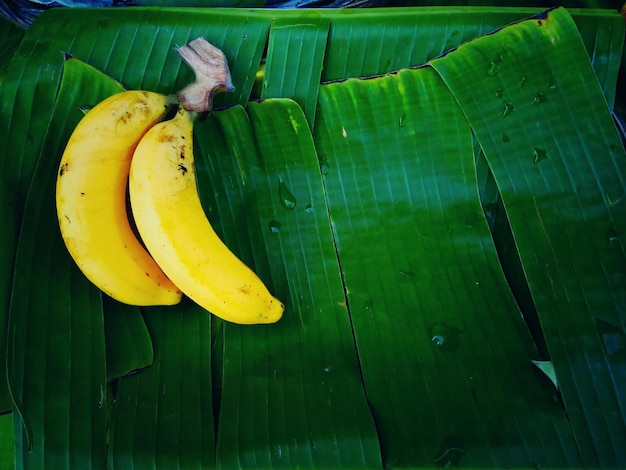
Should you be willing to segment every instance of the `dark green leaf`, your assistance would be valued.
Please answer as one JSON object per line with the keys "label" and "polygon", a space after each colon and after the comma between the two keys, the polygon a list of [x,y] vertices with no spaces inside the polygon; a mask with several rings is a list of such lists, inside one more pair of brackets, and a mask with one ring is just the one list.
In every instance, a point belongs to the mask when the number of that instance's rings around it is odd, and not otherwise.
{"label": "dark green leaf", "polygon": [[323,79],[328,81],[353,77],[364,77],[378,75],[411,66],[417,66],[455,47],[464,42],[503,26],[510,22],[531,15],[538,10],[525,8],[446,8],[426,7],[410,9],[392,9],[384,10],[384,14],[373,14],[368,10],[350,10],[341,15],[337,15],[333,19]]}
{"label": "dark green leaf", "polygon": [[0,84],[1,82],[5,71],[18,45],[24,34],[24,30],[21,28],[3,18],[0,18]]}
{"label": "dark green leaf", "polygon": [[[290,141],[293,134],[283,114],[285,129],[268,130],[272,146],[261,138],[258,150],[253,138],[257,125],[251,126],[242,108],[236,110],[216,114],[204,124],[199,124],[199,152],[217,157],[198,162],[204,170],[203,202],[212,221],[233,249],[258,271],[288,304],[288,312],[300,311],[303,319],[314,313],[316,320],[323,315],[323,322],[296,326],[295,317],[288,314],[277,326],[246,328],[226,324],[223,333],[215,329],[213,346],[217,353],[213,356],[215,387],[221,386],[223,373],[224,396],[220,428],[225,434],[218,436],[224,468],[246,462],[262,468],[268,465],[291,467],[295,465],[346,466],[380,467],[378,443],[360,381],[360,370],[356,362],[351,326],[343,307],[336,304],[346,300],[325,211],[325,195],[320,192],[320,178],[312,173],[316,156],[305,150],[306,172],[301,168],[300,141]],[[0,238],[0,251],[3,277],[0,281],[0,302],[8,303],[17,235],[28,190],[52,114],[62,68],[61,51],[69,51],[132,88],[145,88],[172,94],[193,79],[191,72],[179,59],[174,47],[202,35],[226,51],[237,89],[235,93],[220,95],[216,101],[219,106],[236,103],[246,104],[266,43],[272,66],[268,79],[268,92],[272,90],[271,96],[289,95],[299,101],[311,122],[315,109],[313,97],[317,92],[313,76],[322,67],[323,80],[354,76],[383,74],[399,68],[418,65],[466,41],[537,12],[537,9],[491,8],[441,8],[332,10],[302,11],[159,8],[54,9],[42,15],[26,33],[4,76],[0,90],[0,139],[4,144],[0,150],[2,168],[0,210],[5,223]],[[83,357],[73,364],[77,372],[92,357],[96,366],[90,369],[100,378],[104,377],[102,343],[100,296],[92,290],[67,258],[53,228],[56,222],[50,216],[50,201],[35,202],[36,194],[43,197],[56,173],[50,161],[41,159],[50,168],[49,181],[43,177],[44,169],[39,169],[27,208],[29,213],[35,205],[42,210],[28,215],[24,223],[24,239],[19,249],[13,311],[18,313],[12,333],[16,341],[10,352],[15,356],[17,368],[14,375],[16,397],[25,417],[33,415],[35,452],[27,455],[21,422],[16,407],[16,419],[18,462],[47,461],[50,466],[71,456],[85,456],[85,444],[90,434],[95,441],[102,438],[100,431],[88,432],[84,430],[102,429],[100,408],[93,410],[94,421],[77,431],[82,421],[69,423],[63,413],[69,409],[76,415],[83,404],[83,394],[88,393],[100,404],[101,393],[98,379],[85,383],[71,382],[72,390],[67,387],[67,371],[55,372],[68,348],[60,331],[67,332],[68,308],[75,312],[80,308],[90,318],[99,317],[93,330],[96,353],[74,335],[70,338]],[[543,462],[577,462],[571,454],[571,435],[563,430],[562,419],[556,403],[545,404],[546,396],[551,397],[554,391],[549,381],[530,363],[530,359],[546,358],[534,350],[527,333],[520,325],[517,307],[511,307],[509,323],[502,331],[493,328],[506,321],[494,312],[500,305],[511,306],[511,297],[495,288],[503,283],[502,274],[494,274],[493,245],[486,244],[487,257],[477,266],[484,267],[487,281],[481,285],[481,301],[457,298],[473,292],[462,277],[458,282],[463,288],[450,293],[451,300],[442,296],[442,305],[470,302],[470,315],[462,321],[463,338],[475,337],[478,328],[484,321],[487,346],[482,341],[469,357],[489,357],[488,363],[477,361],[461,370],[449,383],[457,385],[460,375],[478,370],[483,379],[477,389],[478,397],[495,395],[494,408],[502,413],[495,417],[491,411],[485,415],[486,424],[475,431],[461,453],[454,435],[449,433],[437,441],[437,430],[445,428],[442,423],[453,422],[452,412],[462,407],[460,396],[472,401],[469,383],[460,383],[458,395],[449,385],[440,399],[453,397],[455,403],[433,418],[433,410],[425,409],[425,417],[419,416],[427,437],[416,448],[428,450],[421,454],[427,466],[474,462],[521,462],[526,455],[530,460],[520,466],[531,466]],[[623,20],[614,11],[576,11],[572,15],[593,65],[595,75],[586,75],[590,84],[599,81],[609,108],[613,103],[619,58],[622,54]],[[177,431],[175,423],[172,430],[157,429],[151,421],[147,427],[153,435],[141,436],[145,420],[157,402],[168,410],[176,409],[176,403],[154,401],[158,398],[152,395],[152,401],[141,398],[142,410],[132,429],[118,430],[115,457],[120,462],[166,462],[175,465],[187,463],[174,447],[164,446],[164,456],[154,450]],[[603,343],[611,368],[607,370],[605,362],[582,364],[598,371],[599,377],[619,366],[620,326],[611,318],[596,323],[597,336]],[[410,412],[425,406],[414,397],[405,397],[406,390],[401,388],[390,407],[373,407],[376,422],[404,421],[404,404]],[[511,205],[510,190],[504,206],[494,190],[502,185],[502,175],[497,178],[498,186],[490,178],[488,168],[477,158],[480,174],[479,189],[485,201],[493,202],[502,212],[495,219],[496,225],[507,219],[503,211]],[[65,118],[68,109],[62,107],[54,116],[43,155],[54,155],[77,117]],[[507,405],[503,402],[510,388],[513,372],[505,367],[496,369],[490,365],[501,366],[509,360],[526,384],[521,387],[525,392],[530,387],[534,392]],[[145,384],[179,379],[176,371],[156,378],[151,375],[125,386],[133,397],[146,397],[152,391]],[[481,214],[475,190],[463,203],[444,215],[451,218]],[[598,395],[590,395],[590,408],[574,401],[573,414],[585,412],[595,420],[602,391],[615,392],[616,388],[599,388],[605,382],[597,381]],[[458,187],[448,188],[445,179],[436,178],[437,190],[424,199],[437,204],[457,196]],[[595,443],[621,437],[618,426],[597,433],[594,443],[578,434],[579,442],[588,451]],[[298,204],[286,217],[278,196],[281,177]],[[605,233],[612,249],[621,244],[619,237],[623,230],[619,202],[613,210],[616,233],[610,230]],[[377,178],[397,172],[394,159],[376,159],[372,168]],[[385,335],[398,325],[376,330],[362,329],[358,342],[363,345],[364,339],[390,341]],[[402,269],[402,273],[388,292],[406,292],[412,270]],[[414,332],[410,330],[391,342],[390,351],[383,350],[381,357],[392,357]],[[500,432],[508,424],[507,417],[518,416],[531,400],[539,403],[529,416]],[[392,462],[397,446],[388,447],[389,435],[385,431],[382,435],[385,461],[392,466],[401,464],[401,460]],[[424,265],[439,269],[439,251],[424,251]],[[416,430],[404,425],[397,430],[403,442],[411,442]],[[391,120],[406,127],[410,111],[405,117],[397,102],[392,108],[402,112],[394,114]],[[271,112],[258,111],[259,121],[269,114],[271,123],[280,115],[279,109],[297,109],[291,104]],[[103,465],[101,445],[99,440],[93,447],[94,466]],[[593,99],[596,107],[602,100],[593,84],[594,94],[577,97],[572,103]],[[42,416],[46,417],[46,434],[51,436],[46,448],[36,447],[41,444]],[[460,410],[463,424],[481,416],[478,411]],[[454,280],[471,268],[462,264],[443,280]],[[602,462],[608,466],[621,457],[603,449]],[[385,241],[394,250],[401,235],[392,230]],[[339,174],[330,161],[322,160],[322,167],[329,172],[329,178]],[[385,217],[374,212],[366,212],[364,216],[373,225]],[[299,30],[285,25],[300,24],[306,16],[314,26]],[[346,175],[345,187],[358,178],[372,179],[370,174]],[[324,59],[321,63],[322,42],[327,40],[323,29],[330,23]],[[381,149],[375,146],[356,157],[371,161],[370,153]],[[464,161],[463,175],[468,178],[474,161]],[[501,250],[517,250],[509,237],[506,244],[499,243]],[[455,375],[445,367],[452,362],[447,354],[442,361],[444,374]],[[419,346],[433,348],[431,332],[426,328],[426,343]],[[435,348],[419,361],[438,358],[439,350]],[[546,412],[535,424],[527,422],[545,407]],[[391,363],[385,371],[404,366],[405,356],[396,363]],[[381,409],[398,410],[399,417],[384,415]],[[577,77],[578,60],[563,65],[572,69]],[[93,331],[84,326],[72,326],[72,332]],[[601,409],[611,417],[610,398]],[[413,240],[407,238],[409,245],[407,261],[412,257]],[[390,118],[373,114],[362,118],[375,120]],[[418,348],[410,342],[406,354],[413,354]],[[56,395],[43,393],[49,386],[59,391]],[[143,450],[130,454],[133,441]],[[272,23],[277,26],[269,43],[268,34]],[[431,312],[424,319],[411,317],[407,323],[426,321]],[[465,70],[459,70],[460,79],[470,81]],[[399,309],[401,300],[384,300]],[[51,401],[64,403],[60,408],[48,407]],[[525,285],[525,280],[518,272],[516,284]],[[444,161],[435,163],[448,167],[450,156],[446,155]],[[49,372],[43,375],[44,360],[49,361]],[[310,203],[302,202],[303,194],[311,194]],[[421,174],[413,167],[415,181],[421,180]],[[377,264],[367,276],[379,275]],[[297,211],[310,205],[306,217]],[[435,117],[429,121],[429,126],[437,127],[438,121]],[[390,230],[388,224],[385,229],[377,227],[374,234]],[[385,389],[378,379],[372,387]],[[426,233],[434,233],[438,228],[428,226]],[[381,261],[388,260],[389,253],[380,254]],[[130,410],[127,424],[136,419]],[[548,433],[559,438],[559,443],[548,438]],[[302,48],[297,44],[296,37],[303,37]],[[512,349],[499,353],[511,341]],[[510,440],[503,444],[498,438],[503,435]],[[492,450],[486,451],[484,442],[490,442]],[[178,316],[180,306],[169,310]],[[381,93],[381,103],[387,101],[386,93]],[[470,358],[464,358],[459,364],[469,364]],[[283,157],[284,169],[276,166]],[[163,419],[160,426],[175,422]],[[198,458],[197,449],[192,449],[190,454]],[[173,358],[168,353],[162,360],[169,361]],[[60,343],[62,347],[59,356],[55,349]],[[317,313],[318,307],[331,317]],[[353,313],[360,307],[352,302]],[[370,379],[373,375],[364,368],[364,372]],[[270,162],[265,166],[250,162]],[[424,161],[420,161],[417,169],[423,169]],[[91,86],[100,87],[98,78]],[[256,193],[265,194],[258,202]],[[357,202],[355,215],[362,209]],[[153,325],[159,331],[160,319]],[[516,238],[520,231],[517,217]],[[326,364],[337,362],[326,371]],[[469,254],[461,250],[460,259]],[[605,117],[598,128],[608,123]],[[378,308],[364,303],[363,308]],[[578,338],[570,337],[569,341],[574,344]],[[411,153],[413,148],[409,147],[402,152]],[[611,195],[611,203],[620,198]],[[59,465],[67,469],[67,460]],[[525,249],[526,258],[533,251]],[[181,413],[189,411],[182,404]],[[455,267],[456,258],[448,264]],[[337,144],[342,143],[342,136],[337,138]],[[381,248],[373,245],[373,253]],[[356,397],[347,402],[345,396]],[[198,429],[197,421],[190,429]],[[188,401],[197,404],[197,397]],[[0,348],[5,346],[0,336]],[[375,316],[371,322],[382,320]],[[484,236],[484,222],[480,240]],[[482,315],[474,313],[482,308]],[[498,227],[493,227],[497,238]],[[580,247],[577,241],[571,247]],[[79,356],[75,349],[72,357]],[[426,175],[434,170],[427,168]],[[602,260],[608,255],[603,251]],[[538,159],[544,154],[537,152]],[[434,205],[427,210],[435,211]]]}
{"label": "dark green leaf", "polygon": [[292,101],[282,99],[248,104],[248,116],[240,106],[215,113],[196,130],[199,143],[198,158],[203,157],[204,201],[209,218],[220,221],[224,239],[268,284],[270,288],[286,305],[285,316],[276,325],[245,327],[224,323],[224,368],[218,432],[218,463],[221,468],[320,467],[372,468],[381,466],[377,438],[362,385],[334,247],[328,224],[319,167],[307,122],[301,109]]}
{"label": "dark green leaf", "polygon": [[183,303],[175,308],[164,307],[144,309],[144,317],[154,344],[155,355],[153,365],[146,370],[120,379],[117,385],[116,399],[113,408],[109,452],[109,468],[136,468],[195,469],[212,468],[215,463],[215,437],[213,417],[211,386],[211,349],[210,314],[184,298]]}
{"label": "dark green leaf", "polygon": [[104,295],[103,300],[106,347],[106,357],[107,377],[109,381],[123,376],[137,370],[150,366],[154,358],[152,342],[139,308],[122,304]]}
{"label": "dark green leaf", "polygon": [[[12,186],[5,182],[4,178],[0,175],[0,213],[5,217],[4,222],[0,227],[0,272],[0,351],[7,351],[7,334],[11,287],[13,279],[13,260],[15,253],[15,247],[17,243],[16,228],[17,219],[15,211],[15,200]],[[5,412],[10,410],[12,406],[6,379],[6,360],[0,360],[0,412]]]}
{"label": "dark green leaf", "polygon": [[371,80],[354,80],[322,86],[315,135],[321,160],[328,169],[324,181],[365,383],[378,428],[385,465],[394,468],[417,468],[458,465],[479,468],[559,467],[579,464],[565,416],[548,384],[544,383],[529,361],[537,355],[502,274],[477,193],[471,129],[443,82],[431,69],[421,68]]}
{"label": "dark green leaf", "polygon": [[[323,79],[327,81],[347,78],[379,75],[403,68],[420,65],[470,40],[540,12],[535,8],[488,7],[441,8],[427,7],[425,8],[369,10],[365,9],[345,10],[332,16],[332,24],[323,75]],[[572,13],[603,89],[607,101],[612,104],[614,100],[617,75],[623,39],[623,19],[612,10],[574,10]]]}
{"label": "dark green leaf", "polygon": [[626,465],[626,452],[613,443],[626,440],[626,418],[621,405],[626,397],[625,330],[626,262],[621,234],[626,233],[626,207],[623,203],[626,154],[613,125],[610,112],[586,55],[575,24],[562,8],[548,14],[516,24],[491,36],[475,40],[433,63],[450,88],[471,124],[484,151],[500,191],[531,293],[539,315],[568,415],[585,465],[592,467],[620,467]]}
{"label": "dark green leaf", "polygon": [[[595,86],[595,81],[598,80],[605,98],[611,109],[615,100],[619,66],[623,56],[624,30],[624,19],[613,10],[591,10],[581,9],[570,12],[583,42],[586,51],[592,64],[596,77],[593,81]],[[584,55],[581,54],[578,60],[586,67]]]}
{"label": "dark green leaf", "polygon": [[82,115],[77,106],[93,105],[118,88],[118,84],[109,79],[95,81],[82,72],[85,65],[75,60],[66,60],[58,98],[48,130],[26,202],[17,252],[9,324],[8,363],[11,392],[15,401],[14,414],[16,425],[16,462],[18,467],[38,468],[55,465],[64,468],[103,468],[105,448],[105,393],[106,385],[104,331],[100,291],[88,282],[72,261],[61,239],[57,224],[54,192],[57,169],[67,139]]}
{"label": "dark green leaf", "polygon": [[7,414],[0,415],[0,467],[4,470],[12,470],[14,467],[14,439],[12,415],[7,413]]}

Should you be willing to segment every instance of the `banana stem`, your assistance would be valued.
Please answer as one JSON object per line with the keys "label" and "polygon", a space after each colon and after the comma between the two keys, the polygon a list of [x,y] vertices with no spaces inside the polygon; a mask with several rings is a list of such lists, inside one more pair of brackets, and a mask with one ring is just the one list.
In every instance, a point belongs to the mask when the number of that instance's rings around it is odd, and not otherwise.
{"label": "banana stem", "polygon": [[203,38],[198,38],[179,48],[178,52],[183,59],[194,72],[196,80],[179,92],[177,96],[180,103],[187,111],[202,112],[211,110],[213,106],[213,97],[215,93],[223,91],[233,91],[234,89],[226,57],[222,51],[208,42]]}

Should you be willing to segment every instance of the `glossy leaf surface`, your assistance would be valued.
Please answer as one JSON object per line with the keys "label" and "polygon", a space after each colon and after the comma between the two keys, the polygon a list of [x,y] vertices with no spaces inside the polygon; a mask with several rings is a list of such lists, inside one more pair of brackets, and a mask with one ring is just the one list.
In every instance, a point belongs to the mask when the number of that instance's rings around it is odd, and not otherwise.
{"label": "glossy leaf surface", "polygon": [[[624,466],[622,401],[623,345],[623,151],[611,119],[624,33],[622,16],[605,10],[557,10],[521,23],[514,22],[538,13],[537,9],[461,8],[290,11],[168,8],[52,10],[42,15],[23,37],[3,76],[0,103],[1,214],[7,221],[0,238],[4,278],[0,300],[12,298],[8,360],[14,403],[17,467],[59,466],[70,468],[111,467],[225,468],[317,467],[390,468],[463,466],[528,468],[615,467]],[[191,304],[134,313],[129,323],[109,316],[125,309],[105,301],[74,266],[59,238],[51,195],[58,158],[83,106],[90,106],[122,86],[173,93],[194,79],[175,47],[202,35],[226,52],[237,91],[217,97],[218,109],[196,125],[198,181],[205,212],[225,241],[288,306],[284,319],[274,326],[244,327],[218,322]],[[552,360],[563,402],[551,382],[531,361]],[[262,76],[264,102],[248,102],[256,77]],[[137,331],[137,344],[127,344],[130,331]],[[63,61],[63,50],[81,60]]]}

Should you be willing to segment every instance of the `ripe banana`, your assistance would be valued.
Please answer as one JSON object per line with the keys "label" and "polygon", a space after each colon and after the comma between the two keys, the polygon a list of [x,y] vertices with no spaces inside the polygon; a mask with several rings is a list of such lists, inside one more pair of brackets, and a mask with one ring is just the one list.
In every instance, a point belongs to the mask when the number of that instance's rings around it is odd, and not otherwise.
{"label": "ripe banana", "polygon": [[73,259],[88,279],[105,293],[123,303],[135,305],[173,305],[181,300],[181,292],[165,275],[136,237],[129,222],[126,206],[127,185],[131,159],[136,146],[148,129],[164,118],[169,105],[168,96],[144,91],[126,91],[111,96],[98,104],[83,117],[75,129],[64,151],[57,176],[56,195],[57,214],[62,237]]}
{"label": "ripe banana", "polygon": [[242,324],[274,323],[280,319],[284,310],[284,305],[269,293],[266,287],[256,274],[231,252],[214,231],[203,210],[197,191],[193,149],[193,124],[196,113],[187,111],[181,106],[173,119],[159,123],[149,130],[137,146],[132,160],[129,181],[129,190],[132,209],[138,230],[150,253],[170,279],[189,297],[205,309],[227,321]]}

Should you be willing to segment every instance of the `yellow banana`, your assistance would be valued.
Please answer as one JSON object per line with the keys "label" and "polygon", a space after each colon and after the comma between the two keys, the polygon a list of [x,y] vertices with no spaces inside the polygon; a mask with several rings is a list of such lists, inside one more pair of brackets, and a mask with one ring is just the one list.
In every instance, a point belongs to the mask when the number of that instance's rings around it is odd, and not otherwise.
{"label": "yellow banana", "polygon": [[214,231],[203,210],[197,191],[192,139],[195,114],[186,110],[181,106],[173,119],[159,123],[149,130],[137,146],[132,160],[129,182],[129,190],[132,209],[138,230],[150,253],[170,279],[189,297],[206,310],[227,321],[242,324],[274,323],[280,319],[285,307],[279,300],[272,296],[257,275],[229,250]]}
{"label": "yellow banana", "polygon": [[64,151],[57,176],[56,197],[57,215],[62,236],[69,252],[86,277],[105,293],[123,303],[135,305],[171,305],[180,302],[181,292],[165,275],[136,237],[128,219],[126,194],[131,159],[136,145],[149,128],[164,118],[169,104],[168,96],[144,91],[126,91],[114,95],[100,102],[83,117],[75,129]]}

